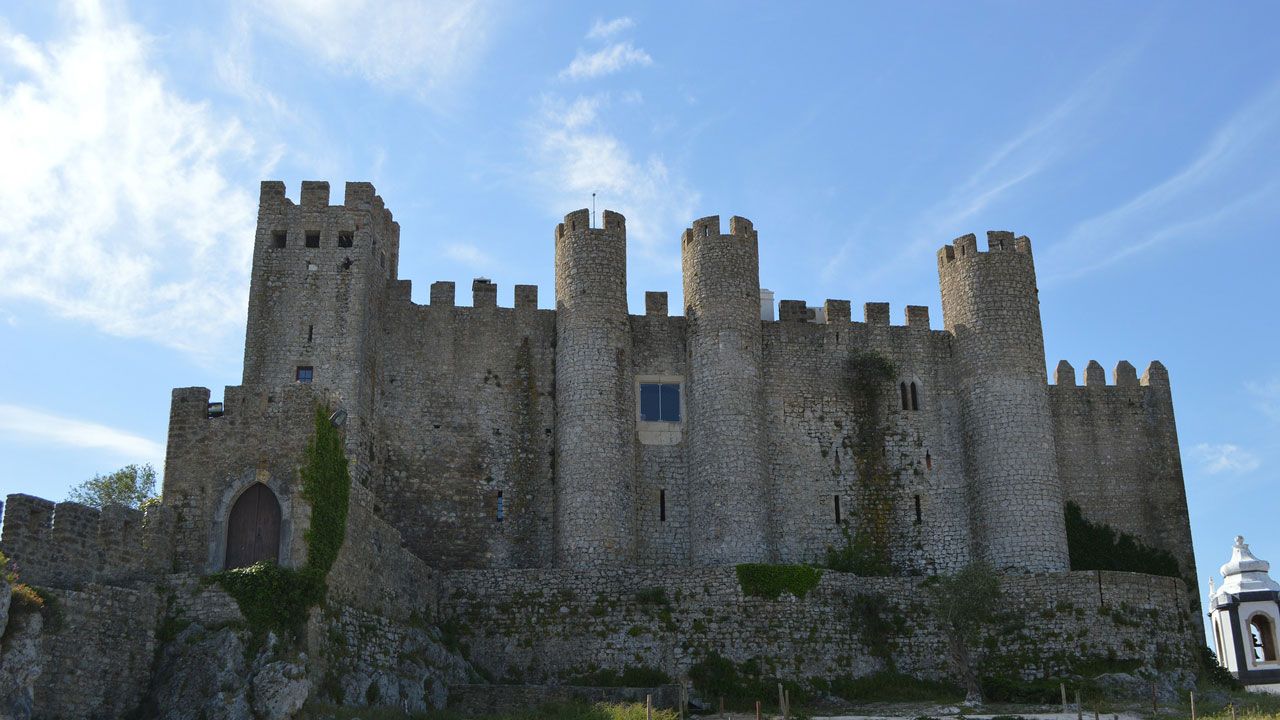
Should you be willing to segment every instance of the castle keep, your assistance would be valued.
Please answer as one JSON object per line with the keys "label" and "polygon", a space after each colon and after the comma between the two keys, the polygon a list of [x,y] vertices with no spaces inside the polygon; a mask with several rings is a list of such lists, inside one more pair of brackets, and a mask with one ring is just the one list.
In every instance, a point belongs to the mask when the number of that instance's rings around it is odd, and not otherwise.
{"label": "castle keep", "polygon": [[[306,563],[310,508],[297,479],[317,404],[330,408],[343,436],[352,482],[346,542],[330,577],[325,614],[310,621],[347,629],[376,620],[387,653],[402,652],[416,617],[463,630],[466,662],[508,682],[557,684],[591,668],[654,667],[675,678],[713,653],[739,662],[767,656],[781,677],[864,675],[887,666],[850,616],[850,597],[871,592],[886,608],[910,606],[926,576],[952,573],[980,559],[998,570],[1011,603],[1032,618],[1023,634],[997,641],[1041,652],[1016,672],[1030,677],[1051,671],[1067,652],[1085,652],[1188,666],[1200,620],[1181,580],[1129,573],[1071,572],[1064,504],[1175,557],[1184,578],[1196,578],[1168,374],[1156,361],[1141,374],[1121,361],[1109,381],[1098,362],[1086,365],[1083,386],[1064,360],[1048,383],[1031,241],[1006,231],[960,237],[936,254],[944,323],[933,329],[926,306],[906,306],[904,324],[893,324],[888,303],[869,302],[854,321],[849,300],[829,299],[818,309],[792,299],[762,308],[758,230],[744,217],[696,219],[681,237],[684,307],[672,315],[666,292],[647,292],[642,315],[627,307],[626,219],[606,210],[595,228],[588,210],[573,211],[555,229],[555,309],[539,309],[537,286],[516,285],[513,307],[499,307],[494,283],[474,280],[469,305],[458,305],[454,282],[433,282],[427,305],[412,302],[410,281],[399,277],[400,228],[369,183],[348,183],[338,206],[325,182],[303,182],[298,203],[287,198],[283,182],[263,182],[255,240],[242,384],[215,398],[203,387],[174,389],[161,506],[143,516],[9,496],[0,547],[22,563],[27,581],[74,593],[127,593],[157,581],[187,589],[152,615],[211,621],[236,615],[214,589],[195,589],[194,578],[265,558],[293,568]],[[350,640],[342,663],[306,672],[341,676],[340,700],[376,697],[434,705],[475,679],[423,660],[412,672],[367,661],[371,641]],[[868,573],[827,573],[811,595],[784,603],[746,596],[732,576],[738,563],[820,564],[841,547],[856,551]],[[936,630],[921,624],[894,641],[894,668],[923,677],[945,676]],[[664,588],[672,612],[656,620],[634,596],[649,587]],[[77,717],[76,707],[45,693],[55,716]],[[1121,607],[1143,610],[1143,623],[1109,619]],[[111,620],[85,611],[86,634]],[[1053,621],[1039,607],[1080,607]]]}

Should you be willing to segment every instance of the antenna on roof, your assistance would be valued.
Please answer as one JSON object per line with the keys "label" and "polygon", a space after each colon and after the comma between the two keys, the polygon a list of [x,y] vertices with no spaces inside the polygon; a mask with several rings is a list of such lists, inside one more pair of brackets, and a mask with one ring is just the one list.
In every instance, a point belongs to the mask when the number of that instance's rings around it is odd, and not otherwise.
{"label": "antenna on roof", "polygon": [[591,222],[591,226],[595,228],[595,220],[596,198],[596,194],[594,191],[592,194],[592,203]]}

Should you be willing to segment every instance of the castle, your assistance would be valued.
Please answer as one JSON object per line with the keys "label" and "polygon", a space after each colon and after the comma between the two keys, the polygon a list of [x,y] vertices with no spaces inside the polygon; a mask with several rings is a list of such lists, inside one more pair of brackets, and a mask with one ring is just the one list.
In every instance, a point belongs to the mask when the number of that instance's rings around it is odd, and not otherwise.
{"label": "castle", "polygon": [[[291,568],[306,562],[309,507],[299,490],[298,469],[317,403],[333,410],[350,463],[352,493],[346,543],[330,578],[328,604],[402,628],[410,615],[465,627],[468,662],[507,682],[554,684],[588,668],[655,667],[674,678],[712,654],[739,661],[768,656],[779,677],[864,674],[888,665],[923,677],[945,675],[936,650],[900,636],[890,663],[848,618],[849,596],[873,592],[885,608],[911,605],[923,579],[983,561],[1001,573],[1004,589],[1028,609],[1080,605],[1071,623],[1038,619],[1018,638],[998,640],[1045,650],[1021,675],[1049,672],[1069,649],[1191,667],[1199,604],[1178,579],[1125,573],[1071,571],[1064,503],[1078,504],[1083,516],[1171,554],[1194,588],[1195,571],[1168,373],[1155,361],[1141,375],[1121,361],[1108,384],[1102,366],[1089,362],[1082,387],[1064,360],[1048,384],[1031,241],[1008,232],[989,232],[985,251],[967,234],[937,252],[944,328],[932,329],[927,306],[906,306],[904,325],[892,324],[888,303],[866,303],[862,321],[853,321],[849,300],[826,300],[820,309],[789,299],[774,305],[761,289],[757,230],[743,217],[697,219],[681,236],[684,314],[670,315],[666,292],[647,292],[643,314],[630,314],[627,298],[625,218],[607,210],[596,228],[587,209],[570,213],[555,229],[555,309],[538,308],[538,287],[517,284],[512,308],[498,307],[495,284],[475,279],[470,307],[456,305],[454,282],[432,283],[429,304],[416,304],[398,270],[399,226],[369,183],[347,183],[342,204],[332,206],[327,182],[304,182],[296,204],[280,182],[263,182],[255,239],[242,386],[227,387],[220,401],[198,386],[173,390],[162,506],[145,518],[16,496],[8,498],[0,548],[21,562],[31,582],[74,592],[178,580],[270,559]],[[798,609],[746,595],[732,578],[737,564],[820,564],[843,548],[869,572],[828,573]],[[632,596],[650,586],[663,588],[674,613],[656,621]],[[209,591],[193,589],[176,602],[187,618],[202,616]],[[381,677],[351,659],[354,698]],[[1119,607],[1143,619],[1112,622]]]}

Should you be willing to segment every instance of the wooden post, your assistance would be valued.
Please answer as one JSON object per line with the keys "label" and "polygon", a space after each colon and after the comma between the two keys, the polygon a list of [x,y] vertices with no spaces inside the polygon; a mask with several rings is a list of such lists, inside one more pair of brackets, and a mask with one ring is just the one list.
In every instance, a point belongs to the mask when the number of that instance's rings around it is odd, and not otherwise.
{"label": "wooden post", "polygon": [[684,720],[685,716],[685,710],[687,702],[687,687],[685,682],[683,679],[680,684],[678,716],[680,720]]}
{"label": "wooden post", "polygon": [[1236,720],[1236,710],[1233,702],[1229,704],[1231,716],[1232,720]]}
{"label": "wooden post", "polygon": [[761,720],[761,701],[757,700],[755,703],[755,716],[756,720]]}
{"label": "wooden post", "polygon": [[782,714],[783,720],[786,720],[786,708],[784,692],[782,684],[778,682],[777,686],[778,694],[778,704],[779,712]]}
{"label": "wooden post", "polygon": [[652,720],[652,695],[646,695],[646,706],[645,710],[646,714],[646,720]]}
{"label": "wooden post", "polygon": [[1153,681],[1151,684],[1151,696],[1152,702],[1153,714],[1158,714],[1158,704],[1157,699],[1156,686]]}
{"label": "wooden post", "polygon": [[1062,709],[1062,713],[1068,713],[1067,694],[1064,682],[1060,682],[1061,703]]}
{"label": "wooden post", "polygon": [[790,700],[789,689],[787,689],[784,696],[786,701],[786,713],[785,717],[789,717],[791,709]]}
{"label": "wooden post", "polygon": [[1196,720],[1196,714],[1195,695],[1194,691],[1190,691],[1190,704],[1191,720]]}
{"label": "wooden post", "polygon": [[725,706],[724,697],[720,695],[719,700],[719,714],[724,717],[725,714]]}
{"label": "wooden post", "polygon": [[1083,715],[1081,703],[1081,699],[1080,690],[1076,688],[1075,695],[1075,701],[1077,713],[1077,720],[1083,720]]}

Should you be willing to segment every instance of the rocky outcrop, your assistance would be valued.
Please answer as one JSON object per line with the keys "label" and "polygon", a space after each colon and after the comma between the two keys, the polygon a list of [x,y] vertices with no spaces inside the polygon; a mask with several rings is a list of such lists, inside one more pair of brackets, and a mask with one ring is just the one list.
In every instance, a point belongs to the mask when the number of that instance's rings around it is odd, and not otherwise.
{"label": "rocky outcrop", "polygon": [[[32,716],[34,701],[34,686],[42,668],[42,660],[40,652],[40,634],[44,623],[40,612],[26,611],[6,607],[6,623],[0,626],[0,669],[0,720],[25,720]],[[7,603],[10,596],[10,587],[6,583],[0,585]]]}
{"label": "rocky outcrop", "polygon": [[249,675],[245,655],[246,632],[229,628],[209,630],[198,624],[191,624],[161,650],[145,714],[163,720],[249,720],[253,717],[249,700]]}

